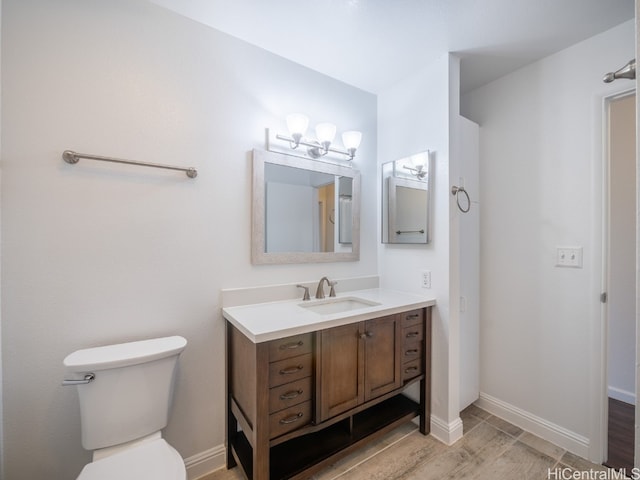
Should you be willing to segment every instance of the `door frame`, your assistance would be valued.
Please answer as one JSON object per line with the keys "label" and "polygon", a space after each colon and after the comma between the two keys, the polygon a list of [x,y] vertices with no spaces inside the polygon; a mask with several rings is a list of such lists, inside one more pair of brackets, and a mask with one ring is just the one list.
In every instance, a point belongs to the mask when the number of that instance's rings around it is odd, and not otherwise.
{"label": "door frame", "polygon": [[[609,257],[609,246],[610,224],[609,212],[610,206],[610,138],[609,134],[610,122],[610,106],[613,101],[632,95],[636,95],[636,113],[637,111],[637,93],[634,83],[633,87],[621,89],[616,92],[608,94],[602,97],[602,108],[601,137],[602,141],[601,184],[602,193],[601,202],[601,233],[600,237],[601,249],[600,292],[608,295],[610,270]],[[592,460],[601,463],[607,460],[608,452],[608,348],[609,306],[608,301],[600,302],[600,346],[601,355],[600,362],[598,397],[595,410],[598,425],[596,427],[597,434],[592,436],[595,444],[591,454]],[[636,427],[638,423],[638,411],[637,407],[638,391],[638,386],[636,381]],[[636,304],[636,332],[638,332],[640,320],[638,316],[638,308]],[[635,464],[637,464],[639,447],[637,440],[635,446]],[[638,146],[638,123],[636,123],[636,149]],[[638,151],[636,151],[636,167],[637,175],[639,166],[638,157]],[[636,245],[636,266],[640,248]],[[636,367],[637,369],[638,348],[636,344]],[[636,184],[636,192],[640,183],[637,179]],[[636,220],[636,231],[640,227]],[[636,205],[636,219],[638,210],[638,205]]]}

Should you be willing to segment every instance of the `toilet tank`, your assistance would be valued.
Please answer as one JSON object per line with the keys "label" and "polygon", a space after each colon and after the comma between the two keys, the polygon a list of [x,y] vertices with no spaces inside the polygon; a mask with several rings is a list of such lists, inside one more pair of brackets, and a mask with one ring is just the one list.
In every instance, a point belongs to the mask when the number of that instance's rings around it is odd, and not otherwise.
{"label": "toilet tank", "polygon": [[160,431],[167,425],[172,401],[174,379],[178,356],[186,346],[186,338],[174,336],[78,350],[63,360],[69,376],[80,378],[90,372],[96,376],[90,383],[77,386],[79,395],[82,432],[82,444],[85,449],[92,450],[118,445]]}

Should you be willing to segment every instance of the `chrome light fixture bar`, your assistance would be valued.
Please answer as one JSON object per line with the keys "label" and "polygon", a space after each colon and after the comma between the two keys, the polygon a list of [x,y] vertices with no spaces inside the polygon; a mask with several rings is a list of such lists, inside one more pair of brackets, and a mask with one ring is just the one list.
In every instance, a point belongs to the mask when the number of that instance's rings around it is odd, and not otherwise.
{"label": "chrome light fixture bar", "polygon": [[317,159],[326,155],[330,152],[347,156],[349,160],[353,160],[357,149],[361,143],[362,133],[358,131],[345,131],[342,135],[344,150],[331,146],[336,134],[336,126],[330,123],[321,123],[317,125],[315,129],[317,139],[309,139],[304,137],[308,127],[309,119],[305,115],[299,114],[292,114],[287,116],[287,126],[289,130],[289,136],[276,134],[277,139],[289,142],[289,147],[294,150],[299,148],[301,145],[307,147],[307,155],[313,159]]}

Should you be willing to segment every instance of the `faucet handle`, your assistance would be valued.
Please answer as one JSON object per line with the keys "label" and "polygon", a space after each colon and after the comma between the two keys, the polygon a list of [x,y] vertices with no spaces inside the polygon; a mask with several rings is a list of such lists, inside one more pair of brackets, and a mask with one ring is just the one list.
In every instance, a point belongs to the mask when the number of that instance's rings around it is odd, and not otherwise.
{"label": "faucet handle", "polygon": [[331,288],[330,287],[330,292],[329,296],[331,297],[335,297],[336,296],[335,287],[334,289],[335,285],[339,282],[335,281],[329,281],[328,284]]}
{"label": "faucet handle", "polygon": [[304,289],[303,301],[307,301],[310,300],[309,287],[304,286],[299,284],[297,284],[296,287]]}

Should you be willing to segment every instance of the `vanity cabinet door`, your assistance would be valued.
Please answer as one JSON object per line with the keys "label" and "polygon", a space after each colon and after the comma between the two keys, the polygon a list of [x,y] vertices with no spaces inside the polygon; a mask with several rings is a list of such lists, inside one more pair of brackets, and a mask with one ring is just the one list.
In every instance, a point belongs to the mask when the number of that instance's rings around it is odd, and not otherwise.
{"label": "vanity cabinet door", "polygon": [[402,383],[401,374],[401,319],[399,315],[394,315],[370,320],[365,322],[365,334],[364,343],[365,353],[364,400],[367,401],[394,390],[400,387]]}
{"label": "vanity cabinet door", "polygon": [[360,405],[364,400],[364,387],[363,383],[364,361],[363,336],[362,322],[338,327],[322,330],[318,336],[319,342],[318,348],[320,353],[319,370],[317,377],[318,383],[319,400],[316,421],[320,422]]}
{"label": "vanity cabinet door", "polygon": [[319,334],[319,371],[317,376],[319,397],[317,416],[317,421],[321,422],[360,405],[370,400],[401,387],[402,383],[401,361],[402,335],[401,318],[398,314],[325,330]]}

